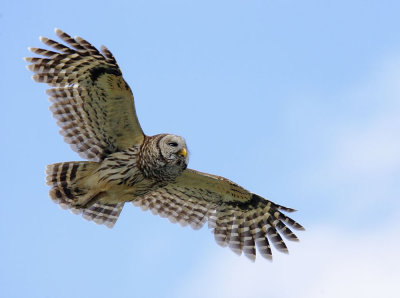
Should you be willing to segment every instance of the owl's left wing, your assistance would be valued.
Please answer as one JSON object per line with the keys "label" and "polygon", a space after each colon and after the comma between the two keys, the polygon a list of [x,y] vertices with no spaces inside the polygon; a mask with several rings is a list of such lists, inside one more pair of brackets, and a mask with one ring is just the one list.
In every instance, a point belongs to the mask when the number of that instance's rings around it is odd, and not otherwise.
{"label": "owl's left wing", "polygon": [[269,242],[271,241],[277,249],[283,252],[287,252],[287,247],[279,233],[291,240],[299,240],[287,225],[299,230],[305,229],[299,224],[281,212],[291,212],[295,210],[274,203],[248,191],[228,179],[221,177],[187,169],[177,178],[175,182],[151,192],[134,200],[134,206],[140,206],[143,210],[150,209],[153,213],[167,218],[172,222],[178,222],[182,225],[189,225],[196,229],[201,228],[208,220],[208,227],[212,228],[217,243],[223,246],[229,246],[233,251],[239,254],[243,253],[252,260],[256,259],[256,245],[260,254],[268,259],[272,259],[272,254]]}

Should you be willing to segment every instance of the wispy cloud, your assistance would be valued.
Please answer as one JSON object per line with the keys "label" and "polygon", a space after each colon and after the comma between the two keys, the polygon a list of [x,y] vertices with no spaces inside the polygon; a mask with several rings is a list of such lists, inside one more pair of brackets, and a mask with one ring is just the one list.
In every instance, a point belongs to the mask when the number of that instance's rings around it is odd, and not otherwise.
{"label": "wispy cloud", "polygon": [[[316,159],[310,159],[308,165],[298,171],[298,176],[292,180],[298,181],[296,187],[305,189],[307,197],[303,202],[308,204],[311,210],[324,209],[323,214],[336,221],[339,216],[346,227],[352,222],[363,223],[387,220],[387,215],[392,216],[395,211],[400,208],[400,191],[398,179],[400,171],[400,57],[394,56],[383,60],[370,74],[365,76],[357,85],[340,94],[326,95],[330,100],[315,99],[316,105],[307,105],[310,115],[328,115],[319,119],[319,124],[316,128],[315,121],[304,125],[303,131],[312,132],[309,142],[315,142],[308,146],[307,150],[315,150]],[[332,102],[341,107],[329,112]],[[307,119],[307,114],[302,110],[302,116]],[[377,212],[383,216],[377,217]],[[316,218],[321,219],[316,213]]]}
{"label": "wispy cloud", "polygon": [[257,259],[256,263],[252,263],[244,257],[239,257],[222,249],[205,263],[202,268],[186,280],[179,297],[230,297],[274,297],[313,298],[361,297],[365,298],[374,297],[398,297],[398,282],[400,275],[400,259],[398,255],[400,248],[400,240],[392,237],[400,234],[400,226],[397,222],[382,231],[376,231],[367,235],[346,233],[327,227],[312,228],[303,235],[300,245],[292,245],[293,248],[289,256],[276,253],[274,261],[271,263],[261,258]]}
{"label": "wispy cloud", "polygon": [[[347,115],[346,124],[332,145],[332,158],[328,160],[332,172],[340,173],[337,179],[347,179],[351,176],[358,175],[373,175],[390,174],[395,170],[400,169],[400,91],[400,57],[393,57],[387,59],[361,84],[348,93],[341,96],[344,102],[348,102],[353,112]],[[347,175],[343,175],[343,171],[339,171],[338,167],[345,168]]]}

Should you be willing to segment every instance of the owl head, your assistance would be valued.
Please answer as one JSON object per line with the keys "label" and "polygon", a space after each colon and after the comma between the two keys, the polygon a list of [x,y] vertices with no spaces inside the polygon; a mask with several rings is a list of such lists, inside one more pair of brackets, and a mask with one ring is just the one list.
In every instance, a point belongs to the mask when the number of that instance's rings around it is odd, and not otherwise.
{"label": "owl head", "polygon": [[185,140],[179,136],[170,134],[166,134],[160,139],[158,144],[162,158],[166,160],[168,164],[172,166],[176,166],[179,168],[184,169],[187,167],[189,158],[188,152]]}
{"label": "owl head", "polygon": [[159,134],[148,138],[141,148],[141,157],[138,161],[138,165],[146,176],[149,178],[164,181],[173,180],[183,172],[187,167],[189,158],[185,140],[179,136],[168,134]]}

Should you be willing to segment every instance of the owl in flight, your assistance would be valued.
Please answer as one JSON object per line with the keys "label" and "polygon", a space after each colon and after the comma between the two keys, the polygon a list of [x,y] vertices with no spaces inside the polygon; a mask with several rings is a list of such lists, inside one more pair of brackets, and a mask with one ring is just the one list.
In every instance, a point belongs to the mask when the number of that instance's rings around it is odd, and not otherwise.
{"label": "owl in flight", "polygon": [[279,251],[287,252],[287,247],[280,234],[290,240],[299,240],[289,227],[303,231],[302,226],[281,211],[292,212],[296,210],[273,203],[225,178],[201,172],[187,168],[189,156],[185,141],[182,137],[170,134],[161,134],[150,136],[144,134],[137,118],[132,91],[123,78],[121,71],[113,55],[106,47],[102,46],[100,51],[79,36],[74,38],[57,28],[56,33],[65,44],[41,37],[43,43],[53,49],[29,48],[31,52],[41,56],[25,58],[31,64],[26,67],[34,73],[33,80],[51,85],[47,92],[52,103],[50,108],[60,127],[65,140],[85,161],[57,163],[47,166],[47,184],[51,187],[50,197],[63,208],[70,209],[75,213],[82,214],[84,218],[111,228],[116,222],[125,203],[129,202],[175,222],[198,229],[208,222],[218,244],[229,247],[238,254],[243,253],[253,261],[256,256],[256,249],[265,258],[272,259],[270,241]]}

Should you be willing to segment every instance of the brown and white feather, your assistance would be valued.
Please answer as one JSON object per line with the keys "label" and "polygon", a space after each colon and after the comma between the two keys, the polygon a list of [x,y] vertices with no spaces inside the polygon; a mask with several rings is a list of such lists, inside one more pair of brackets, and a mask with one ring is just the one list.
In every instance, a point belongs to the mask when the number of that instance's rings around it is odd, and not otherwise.
{"label": "brown and white feather", "polygon": [[287,247],[279,232],[288,239],[294,241],[299,240],[287,225],[299,230],[305,229],[300,225],[281,211],[291,212],[295,210],[275,204],[259,196],[249,192],[231,181],[225,178],[187,169],[174,182],[134,199],[133,204],[145,210],[150,209],[153,213],[167,218],[172,222],[177,222],[183,225],[189,225],[196,229],[201,228],[207,220],[214,234],[217,243],[222,246],[228,246],[235,252],[239,254],[243,253],[253,261],[256,256],[256,246],[261,255],[268,259],[272,259],[271,242],[278,251],[287,252]]}
{"label": "brown and white feather", "polygon": [[77,198],[90,192],[89,188],[85,190],[83,181],[90,175],[96,167],[96,163],[82,162],[66,162],[62,163],[58,163],[47,166],[46,172],[47,174],[47,184],[51,187],[50,196],[55,203],[59,204],[62,209],[69,209],[76,214],[82,214],[83,218],[93,221],[98,224],[103,224],[110,228],[114,226],[124,205],[124,202],[114,203],[95,203],[92,205],[85,208],[77,208],[75,205]]}
{"label": "brown and white feather", "polygon": [[102,53],[85,40],[79,37],[73,38],[57,28],[56,33],[68,46],[62,44],[47,38],[41,37],[42,42],[58,52],[37,48],[29,48],[31,52],[47,58],[28,57],[24,59],[32,64],[28,65],[28,69],[35,73],[33,79],[38,82],[44,82],[54,88],[46,90],[52,104],[50,109],[57,120],[65,141],[70,144],[73,150],[79,153],[81,157],[93,161],[101,161],[110,153],[127,149],[142,142],[144,135],[136,115],[133,96],[130,88],[123,78],[119,67],[110,51],[102,45]]}

